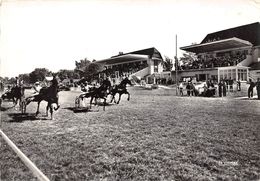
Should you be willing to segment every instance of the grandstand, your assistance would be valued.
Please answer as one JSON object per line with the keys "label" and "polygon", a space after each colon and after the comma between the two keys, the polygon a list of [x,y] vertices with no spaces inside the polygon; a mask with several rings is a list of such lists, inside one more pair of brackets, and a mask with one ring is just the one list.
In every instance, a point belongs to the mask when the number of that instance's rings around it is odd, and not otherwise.
{"label": "grandstand", "polygon": [[[221,79],[231,79],[236,80],[247,81],[251,77],[260,77],[260,69],[255,68],[255,66],[260,60],[260,22],[249,24],[216,32],[208,34],[202,41],[200,44],[194,44],[189,46],[181,47],[180,49],[185,51],[194,53],[197,55],[197,59],[184,65],[178,67],[179,78],[181,79],[189,77],[198,81],[204,81],[210,79],[218,81]],[[175,73],[171,74],[175,76]]]}
{"label": "grandstand", "polygon": [[144,80],[148,83],[154,83],[156,78],[157,77],[158,77],[163,70],[163,59],[160,53],[155,47],[151,48],[131,52],[127,53],[123,53],[121,52],[117,55],[107,59],[97,61],[97,63],[101,63],[105,65],[106,69],[103,73],[104,75],[101,74],[101,76],[109,76],[112,80],[113,83],[117,83],[121,81],[124,77],[129,77],[132,81],[137,82],[141,82],[139,81]]}

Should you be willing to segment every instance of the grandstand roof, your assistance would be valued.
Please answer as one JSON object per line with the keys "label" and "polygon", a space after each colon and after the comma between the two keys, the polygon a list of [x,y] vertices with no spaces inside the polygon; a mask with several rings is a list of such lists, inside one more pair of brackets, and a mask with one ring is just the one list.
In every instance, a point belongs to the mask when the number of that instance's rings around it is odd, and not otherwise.
{"label": "grandstand roof", "polygon": [[180,48],[180,49],[191,52],[198,53],[210,52],[220,50],[222,50],[234,48],[248,47],[253,45],[250,42],[234,37],[232,38],[221,40],[205,43],[199,44],[183,47]]}
{"label": "grandstand roof", "polygon": [[213,40],[219,40],[228,39],[234,37],[236,37],[240,39],[248,41],[254,45],[252,46],[259,46],[260,44],[260,24],[259,22],[255,22],[255,23],[245,25],[232,28],[216,32],[208,34],[202,41],[201,44],[209,42]]}
{"label": "grandstand roof", "polygon": [[126,62],[132,62],[142,60],[146,60],[149,58],[160,60],[164,60],[163,59],[160,53],[155,47],[151,48],[135,51],[123,54],[115,55],[117,56],[112,56],[111,58],[97,61],[97,63],[104,63],[108,65],[111,64],[118,64]]}
{"label": "grandstand roof", "polygon": [[136,54],[143,55],[147,55],[151,58],[154,58],[163,59],[160,53],[156,48],[152,47],[152,48],[145,49],[132,52],[126,54]]}
{"label": "grandstand roof", "polygon": [[250,46],[260,46],[260,23],[256,21],[256,23],[249,24],[237,27],[224,30],[208,34],[202,41],[200,44],[183,47],[180,48],[180,49],[196,53],[201,53],[220,50]]}

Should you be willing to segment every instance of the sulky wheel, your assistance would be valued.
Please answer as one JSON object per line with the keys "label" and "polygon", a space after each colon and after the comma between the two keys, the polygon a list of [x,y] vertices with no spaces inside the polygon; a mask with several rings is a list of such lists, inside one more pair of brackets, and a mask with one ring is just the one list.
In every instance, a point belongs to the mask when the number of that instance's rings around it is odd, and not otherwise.
{"label": "sulky wheel", "polygon": [[78,97],[76,97],[75,102],[75,107],[78,108],[80,107],[80,98]]}

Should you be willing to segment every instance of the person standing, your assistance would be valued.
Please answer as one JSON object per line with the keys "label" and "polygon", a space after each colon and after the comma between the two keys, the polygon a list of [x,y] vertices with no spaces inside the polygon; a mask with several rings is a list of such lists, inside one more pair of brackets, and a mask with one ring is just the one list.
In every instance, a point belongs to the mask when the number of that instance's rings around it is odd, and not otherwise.
{"label": "person standing", "polygon": [[258,100],[260,100],[260,78],[258,78],[256,83],[256,87]]}
{"label": "person standing", "polygon": [[50,91],[52,97],[55,99],[56,99],[57,105],[59,108],[60,106],[58,102],[59,97],[58,96],[58,81],[55,74],[53,74],[53,79],[51,80],[51,84],[50,89],[51,93]]}
{"label": "person standing", "polygon": [[191,89],[191,86],[189,81],[186,87],[187,92],[187,96],[191,96],[190,95],[191,91],[190,93]]}
{"label": "person standing", "polygon": [[248,98],[251,99],[249,98],[253,97],[253,89],[255,85],[253,81],[250,79],[249,80],[249,85],[250,83],[248,90]]}
{"label": "person standing", "polygon": [[227,96],[226,95],[227,89],[227,85],[225,79],[223,82],[223,90],[222,88],[223,93],[223,97]]}
{"label": "person standing", "polygon": [[241,83],[240,78],[237,82],[237,91],[241,91]]}
{"label": "person standing", "polygon": [[180,95],[183,96],[183,83],[181,82],[179,86]]}
{"label": "person standing", "polygon": [[230,76],[229,83],[229,88],[230,92],[233,92],[233,84],[234,82],[232,78]]}
{"label": "person standing", "polygon": [[223,87],[223,80],[220,80],[220,81],[218,85],[219,97],[222,97]]}

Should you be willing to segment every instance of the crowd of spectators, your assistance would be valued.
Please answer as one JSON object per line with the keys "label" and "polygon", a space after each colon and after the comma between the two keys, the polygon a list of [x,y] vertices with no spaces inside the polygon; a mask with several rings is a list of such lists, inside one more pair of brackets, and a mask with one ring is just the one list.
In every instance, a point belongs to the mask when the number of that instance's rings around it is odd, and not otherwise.
{"label": "crowd of spectators", "polygon": [[215,57],[211,57],[201,58],[201,57],[193,61],[183,65],[179,66],[179,70],[184,70],[199,69],[210,68],[219,67],[234,66],[241,62],[242,60],[246,59],[246,54],[244,53],[238,53],[235,55],[226,55]]}
{"label": "crowd of spectators", "polygon": [[130,75],[143,69],[147,67],[148,67],[148,65],[146,61],[142,61],[144,62],[139,62],[127,63],[123,64],[115,65],[111,68],[110,68],[105,71],[107,75],[112,77],[116,77],[115,72],[118,71],[120,77],[121,76]]}

